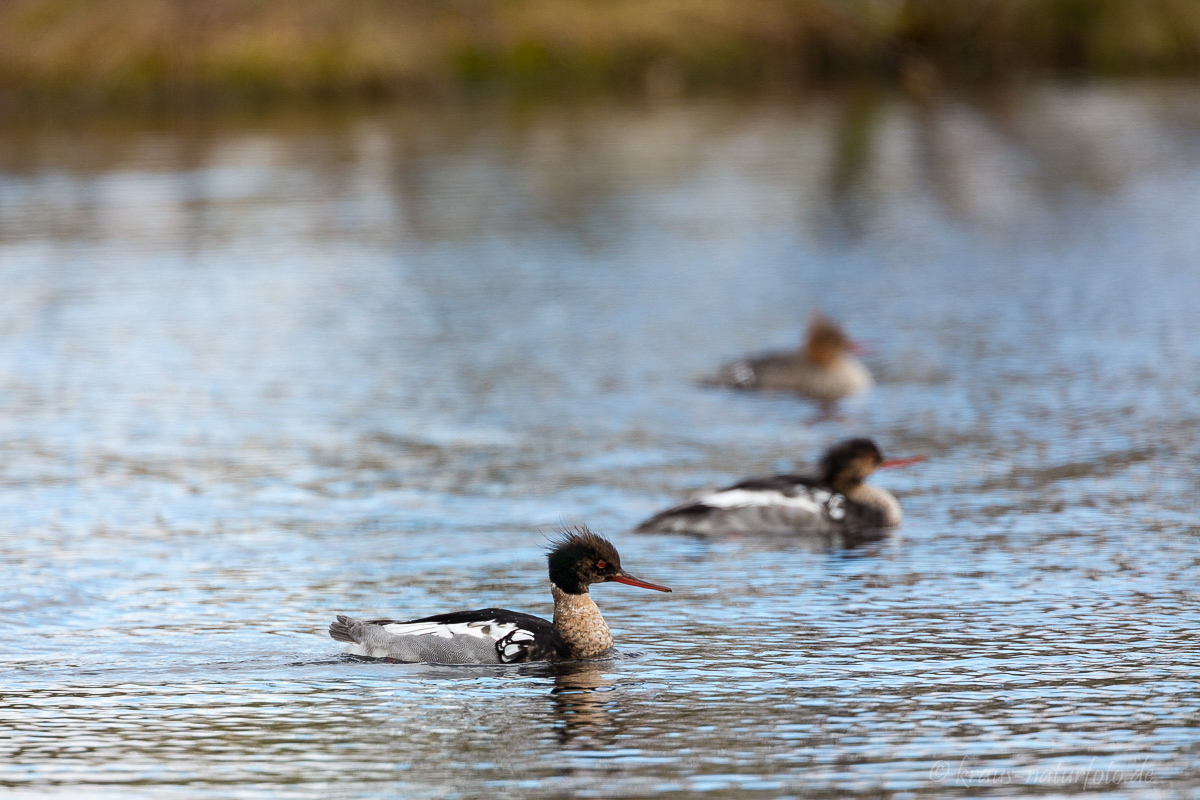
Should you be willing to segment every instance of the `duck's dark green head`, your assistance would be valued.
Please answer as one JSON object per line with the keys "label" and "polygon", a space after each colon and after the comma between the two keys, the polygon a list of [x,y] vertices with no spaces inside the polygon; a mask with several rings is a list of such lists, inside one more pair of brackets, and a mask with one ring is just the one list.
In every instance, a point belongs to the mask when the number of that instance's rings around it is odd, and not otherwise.
{"label": "duck's dark green head", "polygon": [[553,584],[563,591],[572,594],[585,594],[591,584],[611,581],[644,588],[667,592],[672,589],[643,581],[630,575],[623,570],[620,563],[620,555],[612,543],[582,525],[559,531],[551,541],[548,556],[549,577]]}
{"label": "duck's dark green head", "polygon": [[881,452],[872,440],[865,438],[856,438],[841,442],[828,450],[823,457],[820,466],[822,480],[838,491],[843,493],[861,484],[876,470],[903,466],[924,461],[925,456],[889,460],[885,460]]}

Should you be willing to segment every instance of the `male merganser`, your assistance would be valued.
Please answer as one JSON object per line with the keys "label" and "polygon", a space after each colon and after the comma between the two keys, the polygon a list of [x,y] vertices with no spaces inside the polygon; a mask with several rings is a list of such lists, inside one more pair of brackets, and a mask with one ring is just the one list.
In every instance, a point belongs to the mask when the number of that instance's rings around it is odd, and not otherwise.
{"label": "male merganser", "polygon": [[665,592],[672,589],[635,578],[621,569],[619,553],[610,542],[583,526],[561,531],[547,555],[554,606],[553,622],[528,614],[495,608],[441,614],[409,621],[379,620],[360,620],[341,615],[328,627],[331,638],[349,643],[348,654],[413,662],[453,664],[509,664],[533,661],[559,661],[597,657],[613,647],[613,638],[588,589],[591,584],[610,581]]}
{"label": "male merganser", "polygon": [[750,479],[719,490],[700,495],[695,501],[660,512],[636,527],[634,532],[683,532],[701,534],[740,532],[776,533],[803,530],[821,533],[845,532],[898,526],[902,517],[899,502],[888,491],[865,484],[866,478],[877,469],[903,466],[925,460],[923,456],[885,461],[878,447],[870,439],[859,438],[845,441],[829,449],[822,458],[819,477],[787,475]]}
{"label": "male merganser", "polygon": [[871,387],[873,381],[867,368],[853,354],[855,345],[837,324],[820,314],[815,314],[810,321],[805,342],[798,350],[775,352],[739,360],[724,366],[707,384],[747,390],[771,390],[792,392],[818,400],[831,401],[862,392]]}

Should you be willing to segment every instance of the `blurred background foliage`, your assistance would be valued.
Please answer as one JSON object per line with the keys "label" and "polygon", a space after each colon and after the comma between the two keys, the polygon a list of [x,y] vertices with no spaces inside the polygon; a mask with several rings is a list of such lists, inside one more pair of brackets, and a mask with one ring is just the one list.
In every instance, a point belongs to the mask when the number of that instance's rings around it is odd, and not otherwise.
{"label": "blurred background foliage", "polygon": [[793,89],[837,80],[881,79],[920,95],[946,83],[986,83],[1034,75],[1178,75],[1200,73],[1200,3],[1191,0],[353,0],[0,0],[0,101],[10,106],[218,105],[302,98],[324,100],[446,96],[483,91],[547,93],[558,92],[631,91],[665,95],[725,88]]}

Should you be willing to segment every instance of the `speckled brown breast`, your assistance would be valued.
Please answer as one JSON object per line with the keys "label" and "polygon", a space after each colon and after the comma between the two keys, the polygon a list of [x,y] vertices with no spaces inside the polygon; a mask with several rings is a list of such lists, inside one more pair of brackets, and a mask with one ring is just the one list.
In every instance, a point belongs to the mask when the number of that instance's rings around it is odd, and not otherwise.
{"label": "speckled brown breast", "polygon": [[589,593],[571,594],[564,592],[556,586],[552,584],[552,593],[555,604],[553,623],[554,627],[571,649],[573,658],[587,658],[599,655],[612,648],[613,639],[606,623]]}

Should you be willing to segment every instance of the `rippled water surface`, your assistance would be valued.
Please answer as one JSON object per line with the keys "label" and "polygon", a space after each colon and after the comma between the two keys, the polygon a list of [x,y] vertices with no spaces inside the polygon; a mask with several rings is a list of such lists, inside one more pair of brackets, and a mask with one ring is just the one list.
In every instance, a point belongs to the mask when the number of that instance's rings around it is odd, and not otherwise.
{"label": "rippled water surface", "polygon": [[[1200,522],[1200,92],[1176,87],[1034,88],[999,97],[918,105],[870,93],[790,102],[455,109],[145,125],[100,123],[0,129],[0,693],[0,787],[28,797],[380,797],[1097,795],[1194,798],[1200,790]],[[594,591],[620,644],[614,660],[494,670],[346,661],[324,631],[334,612],[405,617],[494,604],[549,615],[543,536],[561,522],[586,523],[615,539],[631,572],[675,587],[670,596],[609,584]],[[811,464],[828,443],[869,434],[891,455],[929,454],[927,463],[875,479],[902,499],[907,519],[895,536],[849,549],[803,538],[631,536],[630,526],[698,488]],[[787,396],[757,396],[700,388],[695,380],[736,355],[796,343],[813,308],[837,317],[866,345],[878,387],[830,413]]]}

